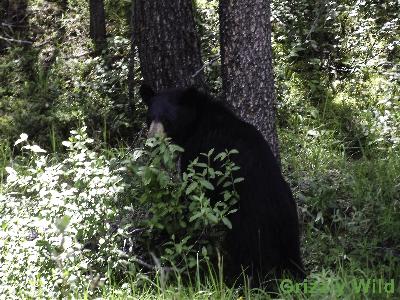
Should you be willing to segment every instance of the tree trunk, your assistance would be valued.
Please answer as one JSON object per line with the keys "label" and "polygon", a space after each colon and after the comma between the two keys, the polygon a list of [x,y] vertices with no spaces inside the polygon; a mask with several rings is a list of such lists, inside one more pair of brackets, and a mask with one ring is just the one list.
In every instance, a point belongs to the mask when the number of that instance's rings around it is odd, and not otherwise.
{"label": "tree trunk", "polygon": [[135,0],[134,15],[134,23],[135,40],[137,44],[139,55],[142,75],[145,82],[157,91],[168,88],[177,87],[186,87],[192,85],[200,87],[204,87],[205,83],[203,71],[197,72],[202,66],[199,37],[196,32],[193,14],[192,0]]}
{"label": "tree trunk", "polygon": [[136,84],[135,81],[135,77],[136,71],[138,67],[136,63],[137,55],[136,41],[135,37],[134,28],[134,4],[135,6],[134,0],[132,0],[130,8],[130,12],[128,18],[130,29],[130,50],[129,55],[128,78],[128,95],[129,107],[130,111],[129,115],[131,119],[131,123],[134,124],[137,117],[135,111],[136,107],[135,106],[135,88]]}
{"label": "tree trunk", "polygon": [[105,48],[106,44],[106,30],[105,21],[104,0],[90,0],[89,6],[90,12],[90,36],[95,46],[95,53],[99,53]]}
{"label": "tree trunk", "polygon": [[275,104],[274,83],[272,63],[270,8],[269,0],[249,0],[245,2],[237,0],[220,0],[219,12],[220,16],[221,54],[222,70],[223,96],[230,103],[231,103],[238,114],[246,121],[254,125],[263,135],[268,142],[275,156],[279,161],[279,152],[278,141],[275,124]]}

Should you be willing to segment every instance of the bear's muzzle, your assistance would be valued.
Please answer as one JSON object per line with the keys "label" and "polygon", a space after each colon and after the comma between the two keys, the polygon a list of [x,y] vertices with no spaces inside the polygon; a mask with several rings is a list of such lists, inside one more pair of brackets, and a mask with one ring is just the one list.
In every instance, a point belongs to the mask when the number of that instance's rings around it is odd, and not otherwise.
{"label": "bear's muzzle", "polygon": [[165,136],[165,132],[163,124],[161,122],[153,121],[150,126],[148,133],[148,138],[154,137],[156,135]]}

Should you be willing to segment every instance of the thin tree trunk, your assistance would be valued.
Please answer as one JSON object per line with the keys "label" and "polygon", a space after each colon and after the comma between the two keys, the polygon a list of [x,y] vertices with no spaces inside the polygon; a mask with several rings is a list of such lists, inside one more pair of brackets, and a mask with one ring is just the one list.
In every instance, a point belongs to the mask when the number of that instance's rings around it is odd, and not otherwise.
{"label": "thin tree trunk", "polygon": [[249,0],[245,2],[237,0],[220,0],[219,12],[220,16],[221,54],[222,68],[223,97],[232,104],[238,114],[245,120],[255,126],[269,143],[274,154],[279,161],[279,152],[278,141],[275,124],[275,105],[274,82],[272,61],[270,10],[269,0]]}
{"label": "thin tree trunk", "polygon": [[134,18],[135,22],[134,31],[139,54],[141,70],[144,81],[158,91],[164,89],[174,87],[184,87],[192,85],[202,87],[205,85],[204,74],[201,70],[195,77],[194,75],[202,66],[199,37],[196,32],[193,14],[192,0],[135,0],[135,14]]}
{"label": "thin tree trunk", "polygon": [[130,112],[130,116],[133,124],[136,117],[135,112],[134,94],[135,88],[135,63],[137,56],[137,52],[135,39],[134,26],[134,0],[132,0],[131,4],[129,17],[130,33],[130,47],[128,73],[128,97]]}
{"label": "thin tree trunk", "polygon": [[104,0],[90,0],[89,6],[90,12],[90,36],[95,46],[95,53],[99,53],[105,48],[106,44],[106,30],[105,21]]}

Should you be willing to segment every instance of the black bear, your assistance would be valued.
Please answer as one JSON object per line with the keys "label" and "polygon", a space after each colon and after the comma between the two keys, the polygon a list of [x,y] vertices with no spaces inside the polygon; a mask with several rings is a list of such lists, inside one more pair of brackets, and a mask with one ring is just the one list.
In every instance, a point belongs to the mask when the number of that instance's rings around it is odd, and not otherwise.
{"label": "black bear", "polygon": [[237,212],[231,215],[232,229],[227,232],[224,249],[229,254],[228,262],[224,261],[224,271],[230,279],[239,276],[243,269],[249,277],[253,277],[257,285],[271,275],[279,277],[286,271],[299,279],[303,278],[304,274],[300,251],[298,218],[296,205],[289,187],[283,177],[279,166],[268,144],[254,126],[243,121],[224,105],[194,88],[167,90],[156,94],[148,85],[142,85],[140,92],[142,98],[148,107],[147,118],[150,135],[161,132],[171,138],[173,142],[184,149],[180,159],[181,172],[187,169],[188,164],[202,153],[206,153],[214,147],[216,154],[233,148],[240,152],[231,158],[240,169],[236,175],[245,179],[235,187],[240,197]]}

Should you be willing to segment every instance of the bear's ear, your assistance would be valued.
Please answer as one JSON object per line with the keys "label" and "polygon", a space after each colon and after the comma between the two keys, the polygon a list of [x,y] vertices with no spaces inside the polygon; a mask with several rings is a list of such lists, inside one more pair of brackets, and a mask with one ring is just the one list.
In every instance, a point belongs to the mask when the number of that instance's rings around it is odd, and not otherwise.
{"label": "bear's ear", "polygon": [[155,96],[155,93],[152,88],[148,85],[144,83],[145,84],[142,84],[139,90],[140,95],[142,99],[146,104],[146,105],[150,105],[151,103],[151,98]]}
{"label": "bear's ear", "polygon": [[201,92],[196,88],[194,87],[190,87],[183,91],[183,92],[182,96],[180,100],[180,104],[185,105],[195,105],[198,101],[198,100],[201,96]]}

